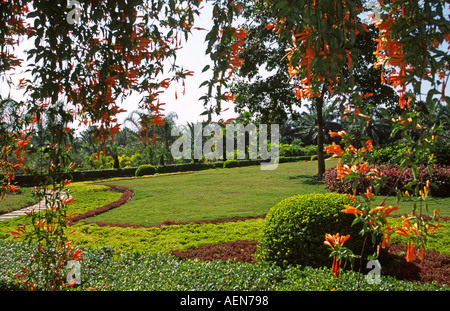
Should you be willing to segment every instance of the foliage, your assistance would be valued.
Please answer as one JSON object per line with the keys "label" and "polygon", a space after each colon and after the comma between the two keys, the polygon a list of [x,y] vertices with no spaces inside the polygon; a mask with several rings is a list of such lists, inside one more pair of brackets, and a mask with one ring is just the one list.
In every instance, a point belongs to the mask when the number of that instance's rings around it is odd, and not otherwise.
{"label": "foliage", "polygon": [[356,253],[361,252],[363,240],[359,235],[362,226],[352,226],[353,217],[342,213],[344,205],[352,203],[345,195],[329,193],[330,194],[310,194],[294,196],[284,200],[273,207],[267,215],[262,231],[263,235],[259,241],[258,250],[258,259],[266,261],[271,261],[281,266],[292,265],[297,265],[319,267],[329,265],[329,252],[323,244],[326,232],[339,232],[343,234],[350,234],[353,240],[350,247]]}
{"label": "foliage", "polygon": [[[343,148],[334,142],[326,148],[327,153],[342,158],[337,167],[337,179],[351,179],[354,192],[352,199],[355,204],[346,206],[344,213],[355,215],[355,223],[362,222],[364,226],[363,234],[384,235],[382,248],[389,239],[391,230],[408,238],[406,260],[413,261],[417,249],[421,260],[427,238],[440,225],[431,225],[414,213],[427,204],[430,183],[429,179],[422,189],[420,185],[417,158],[408,156],[400,159],[399,167],[411,167],[413,177],[412,188],[417,201],[410,217],[403,220],[402,225],[395,228],[389,226],[386,217],[399,206],[386,206],[384,201],[374,207],[371,205],[379,188],[380,174],[374,170],[368,171],[367,156],[373,147],[371,138],[357,133],[367,133],[368,127],[374,116],[364,101],[374,93],[367,93],[356,84],[356,80],[351,71],[361,56],[361,50],[354,46],[358,34],[370,31],[367,24],[360,22],[357,15],[364,9],[363,1],[314,1],[300,7],[289,1],[270,1],[271,8],[277,20],[266,26],[293,43],[286,56],[289,60],[288,71],[297,82],[296,91],[299,98],[311,98],[317,103],[323,102],[323,95],[325,91],[338,95],[336,103],[340,103],[343,117],[350,120],[349,130],[329,133],[342,138]],[[398,93],[398,118],[393,117],[394,127],[391,136],[400,135],[405,139],[414,141],[413,146],[407,155],[417,155],[422,152],[431,160],[432,156],[430,152],[443,125],[436,125],[431,120],[432,113],[425,114],[427,120],[420,119],[421,111],[434,112],[439,101],[450,102],[445,92],[449,66],[448,49],[441,48],[449,42],[449,23],[444,12],[445,6],[443,2],[374,1],[371,23],[379,30],[374,68],[382,68],[381,81],[394,87]],[[371,183],[358,203],[355,198],[361,175],[369,171]],[[426,96],[425,109],[418,109],[424,80],[432,85]],[[339,267],[333,266],[333,273],[339,277]],[[335,255],[332,261],[340,260]],[[379,254],[375,254],[370,258],[376,258]]]}
{"label": "foliage", "polygon": [[[354,290],[357,274],[353,272],[343,272],[338,280],[325,268],[314,269],[310,267],[289,267],[285,269],[272,265],[259,265],[235,262],[183,260],[163,254],[154,254],[131,252],[118,256],[114,256],[114,250],[109,247],[103,247],[98,249],[83,248],[85,256],[82,265],[81,284],[71,288],[70,290],[98,290],[123,291],[128,290],[137,291],[141,290],[160,291],[172,290],[179,291],[193,290],[204,291],[246,291],[250,290],[263,291],[273,291],[277,290],[292,291],[320,291],[341,290],[345,291]],[[7,242],[1,241],[0,246],[0,286],[1,290],[21,289],[14,280],[8,277],[16,272],[27,257],[27,253],[31,251],[32,247],[25,244]],[[424,284],[399,280],[391,277],[382,277],[380,284],[363,282],[361,289],[367,291],[403,291],[410,290],[414,291],[425,290],[431,291],[442,290],[448,290],[448,287],[435,284]]]}
{"label": "foliage", "polygon": [[[371,163],[381,164],[388,163],[394,163],[399,162],[396,160],[405,156],[403,155],[410,153],[412,146],[412,142],[408,141],[397,141],[388,145],[382,145],[374,147],[372,154],[372,159],[369,159]],[[441,142],[434,145],[431,151],[433,155],[432,161],[441,165],[450,165],[450,143]],[[411,157],[415,157],[415,161],[418,164],[427,164],[429,161],[429,156],[420,152],[419,154],[410,154]]]}
{"label": "foliage", "polygon": [[240,162],[236,161],[238,160],[234,160],[230,159],[232,160],[226,160],[223,165],[224,168],[229,168],[238,167],[240,166]]}
{"label": "foliage", "polygon": [[162,252],[167,253],[173,250],[181,250],[194,249],[209,244],[218,244],[239,239],[258,240],[260,233],[260,229],[263,219],[255,219],[246,221],[226,222],[214,224],[202,223],[192,223],[176,225],[166,225],[151,227],[142,227],[110,226],[102,227],[96,224],[84,224],[76,225],[77,232],[71,236],[72,241],[78,245],[83,246],[97,247],[108,245],[115,248],[117,253],[130,252],[134,251],[155,253]]}
{"label": "foliage", "polygon": [[280,156],[290,157],[305,156],[309,156],[316,155],[317,153],[317,146],[313,145],[305,146],[300,146],[297,144],[280,144],[279,151]]}
{"label": "foliage", "polygon": [[156,168],[152,165],[140,165],[136,170],[135,175],[136,177],[148,175],[153,175],[157,172]]}
{"label": "foliage", "polygon": [[[368,172],[371,170],[379,172],[380,178],[380,182],[376,191],[378,195],[395,195],[400,192],[414,193],[416,187],[422,189],[429,180],[430,186],[430,194],[436,197],[448,197],[450,194],[448,189],[450,189],[450,169],[448,166],[434,165],[427,167],[423,165],[418,167],[418,183],[413,185],[414,178],[412,169],[408,167],[401,168],[397,165],[368,165],[368,171],[360,174],[356,193],[361,194],[365,192],[371,185],[371,176]],[[354,190],[353,182],[349,179],[337,179],[337,168],[329,168],[324,175],[324,181],[326,189],[331,192],[352,194]]]}

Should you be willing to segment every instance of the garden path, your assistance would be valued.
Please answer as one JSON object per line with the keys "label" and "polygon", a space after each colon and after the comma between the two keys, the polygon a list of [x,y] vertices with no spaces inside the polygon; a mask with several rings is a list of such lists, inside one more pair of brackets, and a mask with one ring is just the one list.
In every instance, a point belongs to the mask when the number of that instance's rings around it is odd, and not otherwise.
{"label": "garden path", "polygon": [[45,198],[38,203],[35,204],[31,206],[26,207],[22,209],[3,214],[0,215],[0,221],[4,221],[13,218],[26,215],[26,212],[34,209],[37,212],[45,208]]}

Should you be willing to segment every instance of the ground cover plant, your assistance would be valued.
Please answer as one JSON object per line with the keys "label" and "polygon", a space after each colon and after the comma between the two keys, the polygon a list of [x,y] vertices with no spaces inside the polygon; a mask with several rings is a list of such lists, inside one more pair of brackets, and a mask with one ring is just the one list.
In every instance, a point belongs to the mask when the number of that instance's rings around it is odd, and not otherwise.
{"label": "ground cover plant", "polygon": [[[205,261],[197,260],[184,260],[168,254],[124,253],[117,257],[111,248],[106,247],[97,249],[83,248],[82,283],[70,290],[96,291],[105,290],[114,290],[187,291],[191,290],[200,291],[245,291],[249,290],[268,291],[307,291],[354,290],[359,276],[353,272],[344,271],[339,280],[328,269],[293,266],[283,269],[278,266],[216,260]],[[11,275],[20,269],[20,264],[27,259],[32,246],[22,243],[0,241],[0,290],[21,290]],[[397,279],[387,276],[382,278],[381,284],[361,282],[360,290],[390,291],[398,291],[449,290],[445,286],[434,284],[424,284]]]}

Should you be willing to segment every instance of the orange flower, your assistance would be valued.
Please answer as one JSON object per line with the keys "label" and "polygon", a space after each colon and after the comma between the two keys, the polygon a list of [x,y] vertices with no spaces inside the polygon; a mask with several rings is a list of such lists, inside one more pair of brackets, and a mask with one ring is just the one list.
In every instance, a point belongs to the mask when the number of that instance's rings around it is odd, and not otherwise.
{"label": "orange flower", "polygon": [[66,198],[62,198],[61,201],[64,204],[69,205],[71,204],[76,200],[72,197],[64,197]]}
{"label": "orange flower", "polygon": [[340,260],[337,259],[335,255],[333,258],[332,271],[332,273],[338,278],[339,278],[340,270],[341,263]]}
{"label": "orange flower", "polygon": [[325,235],[325,239],[326,239],[324,243],[325,244],[333,249],[335,249],[343,245],[350,237],[350,235],[345,236],[341,236],[339,235],[341,234],[337,233],[334,235],[333,235],[326,233]]}
{"label": "orange flower", "polygon": [[[338,232],[334,235],[332,235],[327,233],[325,236],[325,240],[324,244],[328,246],[334,250],[342,246],[350,237],[350,235],[344,236],[340,236]],[[341,261],[335,256],[333,257],[332,272],[338,279],[339,277],[340,269],[341,265]]]}
{"label": "orange flower", "polygon": [[355,202],[356,196],[356,189],[357,191],[356,187],[353,192],[353,196],[351,196],[347,194],[346,193],[347,198],[348,198],[353,202]]}
{"label": "orange flower", "polygon": [[406,258],[407,262],[411,262],[415,260],[415,255],[413,241],[411,241],[407,246],[407,251]]}
{"label": "orange flower", "polygon": [[351,170],[349,166],[347,165],[342,166],[341,162],[339,162],[336,169],[337,169],[337,179],[341,179],[345,177],[345,176],[351,172]]}
{"label": "orange flower", "polygon": [[341,156],[344,152],[341,147],[334,142],[333,141],[332,145],[325,147],[327,154],[333,153],[334,154],[333,157],[337,157]]}
{"label": "orange flower", "polygon": [[352,145],[349,145],[346,150],[347,152],[350,151],[351,151],[356,154],[357,153],[357,149]]}
{"label": "orange flower", "polygon": [[355,207],[350,205],[344,205],[345,209],[341,211],[347,214],[359,215],[362,214],[362,211]]}
{"label": "orange flower", "polygon": [[362,173],[364,173],[368,171],[368,166],[367,162],[364,163],[359,166],[359,171]]}
{"label": "orange flower", "polygon": [[368,140],[367,142],[366,140],[366,145],[368,150],[370,151],[373,147],[372,142],[372,140]]}
{"label": "orange flower", "polygon": [[364,194],[365,194],[368,199],[370,199],[374,197],[375,196],[373,192],[372,191],[372,187],[369,187]]}
{"label": "orange flower", "polygon": [[346,135],[347,134],[344,130],[337,132],[332,132],[330,129],[329,133],[330,137],[342,137]]}

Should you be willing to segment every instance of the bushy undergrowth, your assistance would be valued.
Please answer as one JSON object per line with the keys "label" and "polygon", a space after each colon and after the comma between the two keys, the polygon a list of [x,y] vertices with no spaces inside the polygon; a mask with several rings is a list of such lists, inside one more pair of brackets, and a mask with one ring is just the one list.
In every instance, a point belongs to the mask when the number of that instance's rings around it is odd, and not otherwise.
{"label": "bushy undergrowth", "polygon": [[311,156],[317,154],[317,146],[315,145],[303,146],[303,147],[296,144],[281,144],[280,147],[279,152],[280,156],[290,157],[297,156]]}
{"label": "bushy undergrowth", "polygon": [[[210,261],[183,260],[167,254],[126,253],[119,255],[114,255],[114,250],[108,247],[98,249],[84,248],[84,258],[81,262],[81,283],[74,286],[70,290],[86,290],[135,291],[139,290],[154,291],[210,291],[285,290],[304,291],[355,290],[359,275],[353,272],[343,272],[338,280],[327,268],[314,269],[310,267],[291,266],[284,269],[266,263],[260,264],[242,263],[216,260]],[[0,241],[0,290],[21,290],[13,276],[20,271],[20,267],[25,264],[31,249],[27,244],[12,242]],[[392,291],[419,290],[448,290],[448,287],[434,284],[422,284],[398,280],[391,277],[382,277],[380,283],[368,284],[362,275],[359,284],[359,290]]]}
{"label": "bushy undergrowth", "polygon": [[[374,164],[395,163],[396,159],[404,157],[413,146],[415,142],[397,141],[397,142],[386,145],[375,146],[371,152],[372,157],[371,162]],[[442,140],[439,142],[434,144],[431,148],[430,153],[432,153],[436,162],[442,165],[450,165],[450,143],[446,143]],[[428,153],[419,154],[414,157],[415,163],[428,163]]]}
{"label": "bushy undergrowth", "polygon": [[[391,189],[396,189],[412,192],[406,186],[413,181],[413,176],[411,168],[406,167],[401,169],[396,165],[387,164],[385,165],[369,165],[369,169],[376,169],[382,174],[383,185],[379,190],[378,195],[396,194]],[[420,190],[425,186],[427,180],[430,180],[431,186],[431,195],[438,197],[446,197],[450,196],[450,166],[435,165],[431,166],[431,174],[426,166],[422,165],[418,167],[418,178],[421,184]],[[337,173],[336,168],[327,169],[324,175],[324,181],[326,189],[330,192],[344,193],[348,194],[352,194],[352,181],[348,179],[337,179]],[[361,173],[361,178],[357,189],[358,193],[364,193],[371,184],[366,173]]]}

